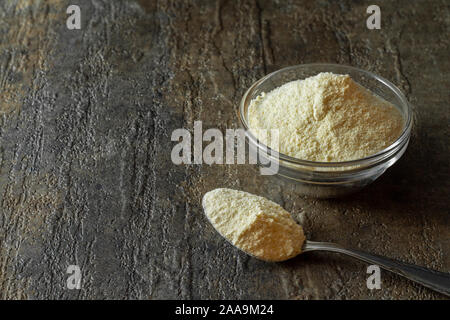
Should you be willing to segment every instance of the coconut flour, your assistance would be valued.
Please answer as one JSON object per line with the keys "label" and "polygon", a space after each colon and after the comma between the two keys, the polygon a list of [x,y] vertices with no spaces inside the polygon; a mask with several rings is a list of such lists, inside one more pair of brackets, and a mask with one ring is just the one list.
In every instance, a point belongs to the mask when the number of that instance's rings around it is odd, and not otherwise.
{"label": "coconut flour", "polygon": [[306,79],[289,82],[267,93],[263,93],[251,101],[248,112],[249,124],[250,128],[261,141],[266,144],[270,140],[258,135],[258,129],[279,129],[279,146],[267,144],[272,148],[286,155],[305,160],[327,162],[335,162],[359,159],[376,153],[392,144],[400,135],[404,126],[404,121],[402,115],[393,105],[379,97],[355,82],[347,75],[338,75],[331,73],[322,73]]}
{"label": "coconut flour", "polygon": [[241,191],[223,188],[210,191],[203,196],[203,207],[207,216],[217,231],[234,245],[244,251],[260,259],[268,261],[282,261],[294,257],[300,253],[305,238],[302,227],[295,222],[289,213],[277,204],[265,198]]}

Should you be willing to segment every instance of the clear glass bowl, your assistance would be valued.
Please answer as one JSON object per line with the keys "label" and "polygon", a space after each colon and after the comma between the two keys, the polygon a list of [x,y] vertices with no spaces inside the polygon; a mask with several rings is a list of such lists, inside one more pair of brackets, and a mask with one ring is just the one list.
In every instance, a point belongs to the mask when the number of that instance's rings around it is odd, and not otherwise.
{"label": "clear glass bowl", "polygon": [[[342,196],[356,191],[373,182],[400,158],[406,150],[409,141],[412,124],[412,112],[409,104],[402,92],[393,84],[387,80],[370,72],[349,66],[333,64],[304,64],[281,69],[270,74],[255,82],[246,92],[241,100],[238,112],[241,125],[246,131],[248,145],[252,150],[263,151],[263,160],[260,164],[269,161],[277,161],[279,166],[277,177],[285,181],[296,183],[298,192],[305,195],[321,198],[328,198]],[[337,74],[348,74],[355,81],[396,106],[403,116],[405,121],[403,132],[397,140],[385,149],[373,155],[361,159],[342,162],[317,162],[298,159],[275,151],[261,143],[257,139],[250,131],[247,118],[250,101],[262,93],[270,91],[288,82],[313,76],[321,72],[331,72]]]}

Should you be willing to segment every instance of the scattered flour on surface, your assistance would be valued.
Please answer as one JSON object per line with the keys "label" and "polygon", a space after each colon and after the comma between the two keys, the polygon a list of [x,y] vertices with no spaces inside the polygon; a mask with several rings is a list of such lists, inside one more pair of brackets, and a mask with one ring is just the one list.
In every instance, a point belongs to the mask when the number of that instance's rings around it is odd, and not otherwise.
{"label": "scattered flour on surface", "polygon": [[[299,159],[324,162],[335,162],[353,160],[363,158],[376,153],[391,145],[400,135],[404,126],[404,120],[401,114],[392,104],[377,96],[351,79],[349,75],[338,75],[331,73],[320,73],[315,76],[301,80],[289,82],[267,93],[263,93],[251,101],[248,111],[249,127],[260,140],[279,152]],[[279,146],[270,145],[270,140],[262,135],[258,135],[258,129],[279,129]]]}
{"label": "scattered flour on surface", "polygon": [[262,260],[269,261],[283,261],[298,255],[301,251],[305,238],[302,227],[295,222],[289,213],[277,204],[265,198],[241,191],[223,188],[219,188],[206,193],[203,198],[202,204],[205,212],[209,220],[218,232],[227,239],[234,245],[244,251]]}

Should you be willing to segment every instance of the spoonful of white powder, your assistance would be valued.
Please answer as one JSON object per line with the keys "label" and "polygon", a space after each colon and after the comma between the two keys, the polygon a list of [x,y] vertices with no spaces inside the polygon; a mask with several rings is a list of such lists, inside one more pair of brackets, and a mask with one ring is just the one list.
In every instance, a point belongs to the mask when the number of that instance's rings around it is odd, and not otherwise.
{"label": "spoonful of white powder", "polygon": [[262,260],[269,261],[282,261],[293,257],[299,254],[305,240],[302,227],[295,222],[289,213],[277,204],[265,198],[245,192],[229,189],[221,188],[210,191],[203,196],[203,208],[208,218],[218,232],[235,246],[249,254]]}
{"label": "spoonful of white powder", "polygon": [[346,248],[340,245],[330,243],[306,241],[302,227],[294,221],[289,213],[277,204],[265,198],[241,191],[223,188],[219,188],[205,194],[202,202],[203,208],[208,219],[217,231],[233,245],[248,254],[262,260],[274,262],[287,260],[303,252],[319,250],[337,252],[345,254],[372,264],[376,264],[385,269],[403,276],[439,292],[450,295],[450,274],[436,271],[356,250]]}

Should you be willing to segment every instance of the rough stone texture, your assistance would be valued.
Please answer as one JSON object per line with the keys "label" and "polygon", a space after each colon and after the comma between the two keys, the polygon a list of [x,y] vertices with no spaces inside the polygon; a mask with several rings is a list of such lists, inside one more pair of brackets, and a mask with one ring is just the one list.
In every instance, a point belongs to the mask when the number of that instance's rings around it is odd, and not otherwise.
{"label": "rough stone texture", "polygon": [[[449,190],[449,102],[450,75],[449,48],[450,9],[448,1],[382,1],[382,30],[368,30],[365,25],[366,9],[372,1],[172,1],[142,1],[80,0],[83,30],[68,30],[65,25],[67,1],[6,0],[0,6],[0,298],[57,299],[125,298],[138,299],[186,298],[369,299],[440,299],[444,297],[387,272],[382,273],[382,290],[371,291],[366,288],[366,264],[333,254],[308,254],[284,263],[271,264],[258,261],[234,249],[208,225],[199,203],[204,192],[216,187],[232,187],[263,195],[281,204],[304,224],[310,239],[336,242],[444,271],[450,271]],[[317,200],[300,197],[291,186],[260,175],[253,165],[177,166],[170,161],[171,133],[175,128],[192,128],[194,120],[202,120],[205,127],[232,128],[238,125],[235,111],[243,91],[264,74],[285,66],[314,62],[333,62],[353,65],[375,72],[393,81],[405,92],[415,109],[415,126],[410,146],[403,158],[380,179],[358,194],[339,200]],[[66,268],[73,263],[82,267],[82,290],[66,290]]]}

